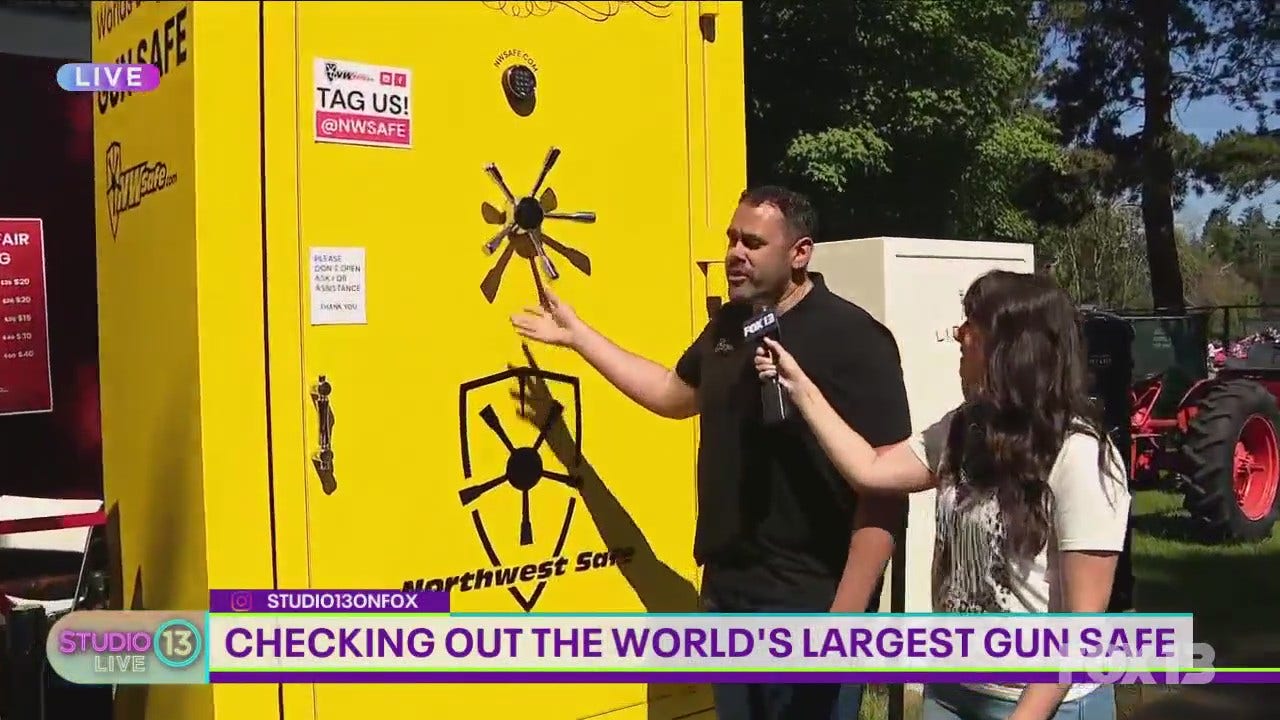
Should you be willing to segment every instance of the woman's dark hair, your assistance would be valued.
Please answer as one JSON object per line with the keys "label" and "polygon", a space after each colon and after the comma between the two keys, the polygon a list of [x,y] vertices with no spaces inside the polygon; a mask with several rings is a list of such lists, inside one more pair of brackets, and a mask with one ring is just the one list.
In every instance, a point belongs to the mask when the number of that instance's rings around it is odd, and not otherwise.
{"label": "woman's dark hair", "polygon": [[1048,482],[1050,472],[1069,433],[1082,431],[1099,439],[1099,467],[1107,461],[1107,438],[1088,393],[1087,357],[1079,313],[1068,295],[1047,277],[996,270],[985,274],[972,283],[962,299],[967,325],[977,331],[985,357],[985,376],[979,387],[973,388],[950,428],[947,467],[956,469],[959,492],[994,492],[1005,527],[1005,550],[1009,557],[1031,558],[1044,548],[1049,536],[1051,491]]}

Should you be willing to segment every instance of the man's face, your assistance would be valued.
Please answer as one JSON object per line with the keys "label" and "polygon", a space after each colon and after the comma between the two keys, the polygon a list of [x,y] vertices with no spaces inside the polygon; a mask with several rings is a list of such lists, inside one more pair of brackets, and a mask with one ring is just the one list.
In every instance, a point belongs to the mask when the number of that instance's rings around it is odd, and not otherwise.
{"label": "man's face", "polygon": [[777,302],[787,287],[794,270],[803,268],[807,262],[811,242],[809,238],[793,239],[782,214],[777,208],[769,204],[752,205],[740,203],[734,214],[727,232],[728,246],[725,261],[730,300],[740,302]]}

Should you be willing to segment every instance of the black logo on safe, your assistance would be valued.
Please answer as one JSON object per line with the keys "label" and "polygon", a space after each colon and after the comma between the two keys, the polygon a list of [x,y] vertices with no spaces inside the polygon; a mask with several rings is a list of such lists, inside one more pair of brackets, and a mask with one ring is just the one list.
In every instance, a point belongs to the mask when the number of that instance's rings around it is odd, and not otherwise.
{"label": "black logo on safe", "polygon": [[110,230],[114,240],[118,235],[119,224],[121,215],[140,206],[146,198],[177,183],[177,175],[170,172],[166,164],[162,162],[141,162],[125,168],[121,142],[112,142],[106,151],[105,164],[107,176],[106,199]]}
{"label": "black logo on safe", "polygon": [[[497,475],[460,489],[459,499],[463,509],[470,508],[473,527],[490,566],[443,578],[405,581],[403,589],[459,592],[504,586],[524,611],[532,611],[551,578],[584,569],[581,564],[593,565],[593,553],[581,553],[571,568],[564,551],[578,498],[569,496],[563,514],[554,522],[535,528],[530,515],[530,493],[545,479],[577,489],[581,486],[580,478],[546,469],[542,455],[551,431],[564,432],[564,406],[552,398],[542,410],[536,440],[524,448],[514,444],[493,405],[478,407],[471,399],[479,389],[518,381],[522,410],[528,408],[527,391],[535,383],[547,389],[547,395],[554,398],[556,387],[567,389],[574,407],[573,456],[567,467],[576,467],[581,457],[581,404],[579,378],[529,367],[512,369],[462,384],[459,393],[459,425],[463,476],[468,481],[473,481],[472,446],[469,424],[476,416],[496,436],[508,453],[504,469]],[[505,565],[480,509],[471,507],[480,497],[505,485],[523,495],[519,539],[520,546],[530,546],[545,533],[554,533],[555,540],[549,556],[537,562],[518,565]],[[527,593],[516,585],[534,583],[532,590]],[[612,564],[626,560],[614,557]]]}
{"label": "black logo on safe", "polygon": [[341,66],[337,63],[333,62],[324,62],[324,70],[327,81],[332,82],[336,80],[370,82],[375,82],[376,78],[362,72]]}

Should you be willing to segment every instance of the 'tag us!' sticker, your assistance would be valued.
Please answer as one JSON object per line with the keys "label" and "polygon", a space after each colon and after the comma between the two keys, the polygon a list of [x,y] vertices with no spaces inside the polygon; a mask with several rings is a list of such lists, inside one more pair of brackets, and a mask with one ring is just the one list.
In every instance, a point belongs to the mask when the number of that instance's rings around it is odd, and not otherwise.
{"label": "'tag us!' sticker", "polygon": [[316,58],[314,65],[315,105],[315,138],[317,142],[378,147],[408,148],[412,146],[411,107],[412,71],[408,69],[364,64],[338,60]]}

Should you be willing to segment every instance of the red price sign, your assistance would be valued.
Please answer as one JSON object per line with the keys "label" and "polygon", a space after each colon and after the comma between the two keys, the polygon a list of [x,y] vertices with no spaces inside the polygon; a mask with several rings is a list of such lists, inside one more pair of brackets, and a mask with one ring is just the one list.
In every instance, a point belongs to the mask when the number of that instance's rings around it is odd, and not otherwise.
{"label": "red price sign", "polygon": [[41,219],[0,218],[0,415],[47,412],[52,411],[52,395],[45,276],[45,259],[43,225]]}

